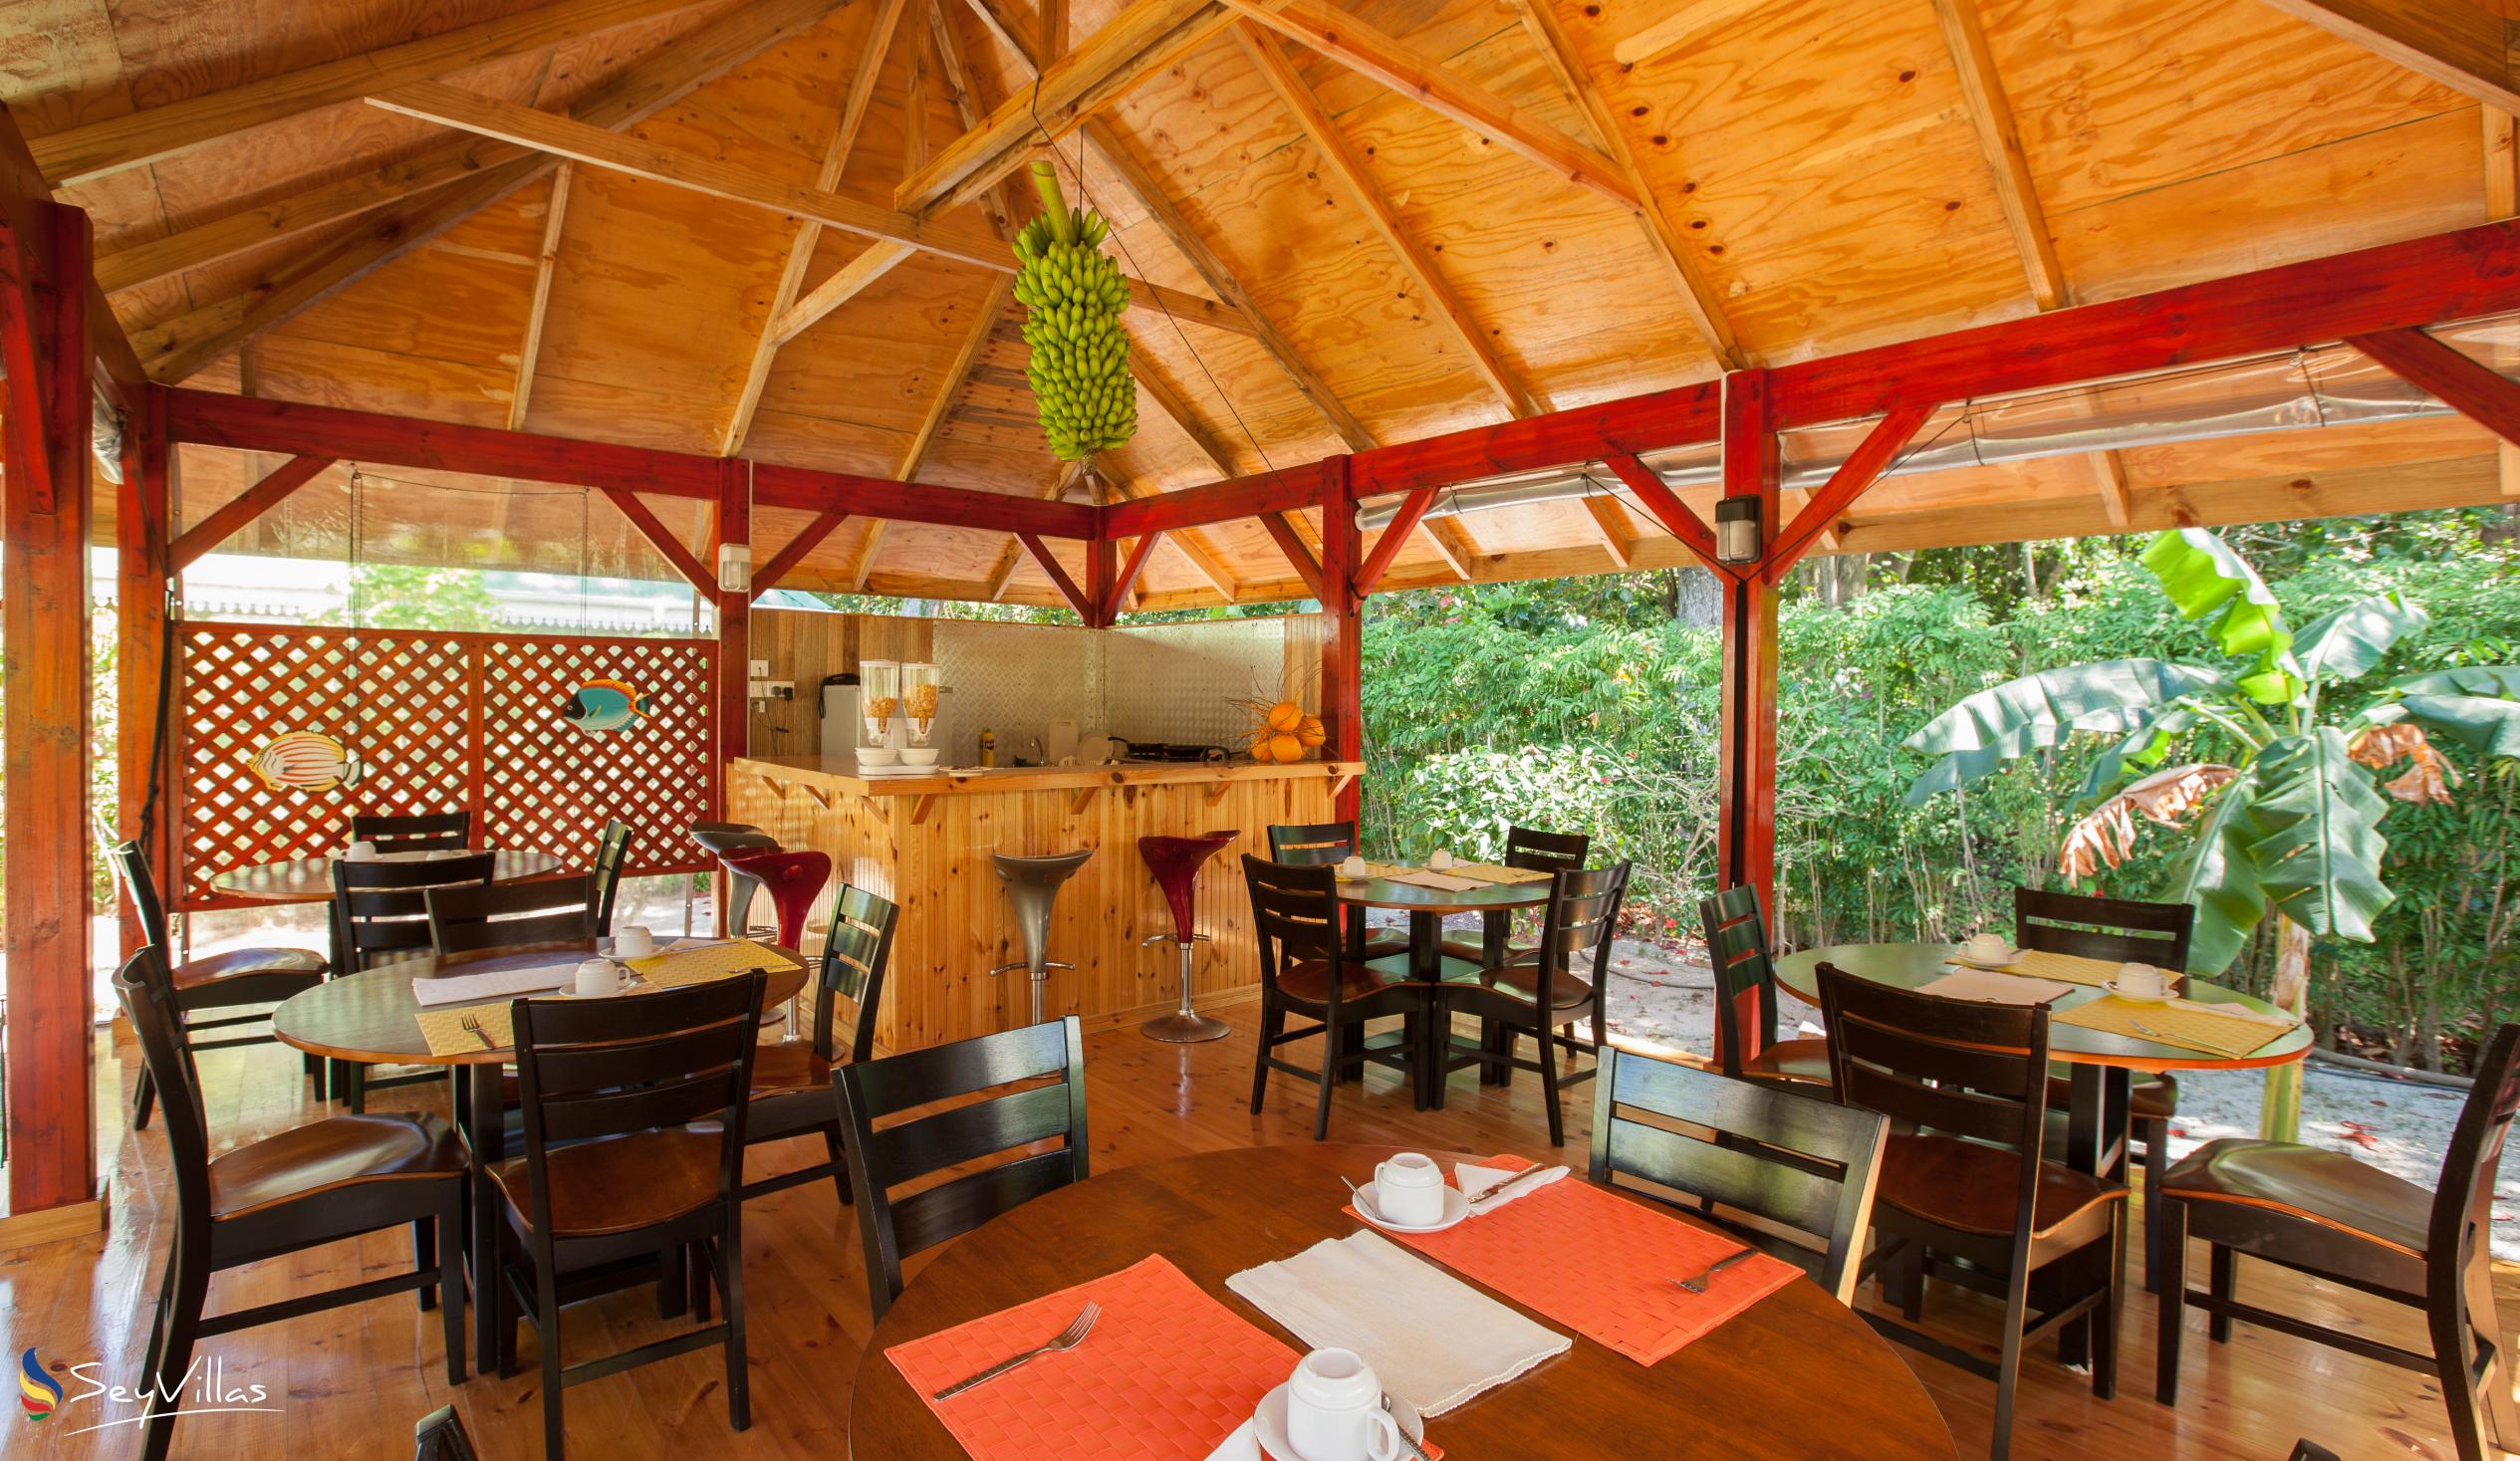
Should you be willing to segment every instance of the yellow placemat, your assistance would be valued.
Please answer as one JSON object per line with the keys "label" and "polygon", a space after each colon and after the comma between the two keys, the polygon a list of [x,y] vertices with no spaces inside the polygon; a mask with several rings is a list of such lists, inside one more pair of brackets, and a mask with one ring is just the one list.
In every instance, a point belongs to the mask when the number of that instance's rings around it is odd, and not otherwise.
{"label": "yellow placemat", "polygon": [[713,980],[757,969],[786,969],[794,966],[788,956],[748,938],[721,944],[663,952],[623,962],[643,977],[650,988],[674,987]]}
{"label": "yellow placemat", "polygon": [[2095,987],[2099,987],[2116,979],[2120,964],[2116,962],[2041,950],[2024,950],[2015,959],[2001,967],[2001,972]]}
{"label": "yellow placemat", "polygon": [[2142,1004],[2104,995],[2053,1016],[2052,1023],[2074,1025],[2137,1039],[2148,1040],[2233,1059],[2250,1055],[2290,1032],[2293,1027],[2257,1017],[2219,1013],[2211,1006],[2182,1001],[2160,1004]]}
{"label": "yellow placemat", "polygon": [[1495,864],[1457,862],[1446,871],[1492,884],[1513,885],[1547,882],[1552,874],[1543,870],[1516,868]]}
{"label": "yellow placemat", "polygon": [[[417,1024],[431,1053],[441,1057],[490,1048],[506,1050],[515,1044],[508,1002],[425,1009],[416,1015]],[[464,1025],[468,1018],[480,1026],[480,1037]]]}

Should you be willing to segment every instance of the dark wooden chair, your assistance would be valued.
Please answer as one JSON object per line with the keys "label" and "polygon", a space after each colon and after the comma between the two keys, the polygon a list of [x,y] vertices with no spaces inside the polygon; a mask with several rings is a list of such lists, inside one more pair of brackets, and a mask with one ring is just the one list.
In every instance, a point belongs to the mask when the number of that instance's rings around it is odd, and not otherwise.
{"label": "dark wooden chair", "polygon": [[[1532,871],[1582,870],[1590,853],[1590,837],[1578,834],[1561,834],[1515,826],[1510,828],[1501,865]],[[1442,941],[1443,954],[1484,965],[1492,956],[1489,943],[1496,942],[1508,956],[1528,952],[1534,945],[1528,942],[1515,942],[1512,937],[1513,911],[1496,909],[1481,916],[1487,935],[1476,945],[1452,938]]]}
{"label": "dark wooden chair", "polygon": [[[478,852],[412,861],[335,859],[333,866],[333,970],[344,975],[399,959],[432,953],[435,946],[427,911],[426,890],[431,887],[489,886],[494,854]],[[331,1065],[331,1092],[353,1113],[363,1112],[367,1091],[444,1079],[444,1072],[436,1069],[384,1079],[376,1078],[364,1064],[337,1061]]]}
{"label": "dark wooden chair", "polygon": [[[1358,961],[1343,936],[1335,870],[1331,865],[1289,865],[1245,854],[1243,861],[1259,949],[1262,994],[1250,1112],[1261,1112],[1270,1070],[1312,1079],[1319,1085],[1314,1139],[1326,1139],[1333,1089],[1343,1072],[1373,1062],[1407,1074],[1421,1100],[1419,1021],[1428,1013],[1428,988]],[[1315,1037],[1324,1041],[1320,1068],[1306,1071],[1274,1054],[1285,1043]],[[1406,1032],[1399,1044],[1382,1049],[1367,1044],[1365,1022],[1390,1016],[1404,1017]],[[1317,1022],[1291,1031],[1285,1027],[1289,1013]]]}
{"label": "dark wooden chair", "polygon": [[[2192,905],[2108,898],[2017,886],[2015,894],[2015,942],[2022,948],[2121,962],[2144,962],[2178,975],[2186,971],[2195,913]],[[2145,1224],[2145,1284],[2157,1294],[2163,1261],[2157,1221],[2159,1182],[2168,1162],[2168,1121],[2176,1114],[2177,1085],[2174,1076],[2161,1073],[2131,1082],[2128,1093],[2128,1150],[2109,1164],[2114,1172],[2136,1159],[2142,1162]],[[2072,1099],[2071,1079],[2052,1073],[2049,1099],[2053,1108],[2069,1108]]]}
{"label": "dark wooden chair", "polygon": [[[1354,821],[1310,825],[1274,825],[1266,829],[1271,859],[1282,864],[1304,866],[1334,865],[1359,852],[1358,830]],[[1409,941],[1403,932],[1373,932],[1362,909],[1342,908],[1348,959],[1358,962],[1406,954]]]}
{"label": "dark wooden chair", "polygon": [[351,818],[351,842],[372,842],[379,852],[464,850],[470,847],[471,814],[468,810],[442,813],[401,815],[360,814]]}
{"label": "dark wooden chair", "polygon": [[634,843],[633,831],[617,819],[608,821],[599,838],[593,866],[588,911],[594,934],[599,937],[610,936],[616,912],[619,883]]}
{"label": "dark wooden chair", "polygon": [[[1447,1068],[1458,1059],[1503,1070],[1532,1070],[1541,1076],[1552,1145],[1565,1144],[1560,1086],[1594,1079],[1596,1069],[1559,1075],[1559,1054],[1602,1056],[1606,1026],[1605,988],[1611,948],[1631,866],[1625,861],[1600,869],[1560,868],[1554,872],[1538,945],[1480,970],[1477,984],[1449,980],[1435,990],[1435,1029],[1445,1031],[1456,1014],[1479,1018],[1494,1034],[1494,1047],[1445,1058]],[[1518,1056],[1518,1041],[1528,1033],[1538,1045],[1536,1060],[1526,1062]],[[1590,1022],[1590,1038],[1572,1035],[1573,1022],[1579,1015]]]}
{"label": "dark wooden chair", "polygon": [[[2520,1440],[2520,1411],[2515,1408],[2493,1292],[2490,1238],[2496,1172],[2520,1097],[2520,1025],[2505,1024],[2487,1041],[2432,1192],[2340,1153],[2298,1144],[2248,1139],[2212,1140],[2171,1167],[2163,1178],[2159,1216],[2165,1252],[2155,1385],[2161,1404],[2175,1404],[2186,1307],[2205,1310],[2213,1342],[2227,1342],[2234,1319],[2438,1377],[2460,1461],[2499,1456]],[[2432,1344],[2428,1355],[2385,1342],[2363,1329],[2330,1329],[2237,1300],[2237,1259],[2242,1254],[2423,1311]],[[2184,1268],[2190,1236],[2209,1244],[2209,1292],[2187,1290]]]}
{"label": "dark wooden chair", "polygon": [[479,1456],[461,1419],[450,1403],[432,1412],[416,1424],[414,1434],[415,1444],[414,1461],[478,1461]]}
{"label": "dark wooden chair", "polygon": [[[1595,1093],[1589,1175],[1603,1184],[1623,1175],[1698,1199],[1695,1210],[1760,1248],[1801,1265],[1840,1302],[1852,1306],[1865,1239],[1870,1227],[1888,1120],[1883,1114],[1838,1104],[1821,1093],[1731,1077],[1695,1066],[1606,1048],[1599,1058],[1603,1077]],[[1782,1226],[1813,1241],[1780,1240],[1773,1228]],[[1730,1220],[1726,1210],[1751,1215],[1759,1224]]]}
{"label": "dark wooden chair", "polygon": [[1776,1040],[1777,989],[1767,922],[1754,886],[1740,883],[1700,900],[1701,919],[1714,975],[1716,1060],[1724,1074],[1746,1078],[1828,1085],[1832,1080],[1828,1041],[1814,1038]]}
{"label": "dark wooden chair", "polygon": [[[1916,1320],[1927,1273],[2000,1298],[2004,1308],[1998,1359],[1993,1363],[1911,1328],[1868,1312],[1867,1320],[1888,1337],[1996,1382],[1992,1456],[2008,1455],[2020,1358],[2028,1343],[2088,1315],[2092,1323],[2092,1386],[2096,1398],[2114,1398],[2124,1260],[2126,1187],[2043,1159],[2050,1014],[2046,1006],[2010,1006],[1939,997],[1868,982],[1824,963],[1818,971],[1839,1102],[1882,1112],[1894,1124],[1886,1144],[1873,1225],[1879,1239],[1865,1269],[1899,1264],[1904,1317]],[[2032,1276],[2045,1269],[2063,1294],[2035,1321],[2029,1313]],[[2099,1282],[2075,1293],[2075,1282],[2097,1267]],[[2106,1262],[2085,1261],[2099,1244]]]}
{"label": "dark wooden chair", "polygon": [[[187,1048],[195,1052],[273,1043],[276,1038],[269,1029],[270,1007],[323,981],[330,964],[316,951],[276,947],[231,949],[167,967],[174,1005],[184,1023]],[[163,906],[146,860],[135,843],[126,841],[108,852],[133,907],[146,944],[162,951],[171,949]],[[147,1127],[157,1089],[153,1075],[144,1065],[136,1081],[131,1111],[132,1130]],[[242,1026],[262,1026],[260,1032],[205,1041],[194,1038],[205,1032]],[[325,1067],[319,1057],[303,1057],[304,1072],[323,1094]],[[254,1012],[202,1019],[208,1012],[241,1010]]]}
{"label": "dark wooden chair", "polygon": [[[760,1046],[754,1064],[746,1137],[750,1146],[818,1133],[826,1144],[827,1161],[753,1181],[741,1190],[746,1200],[828,1177],[835,1183],[842,1205],[853,1201],[849,1172],[843,1151],[844,1138],[834,1098],[832,1073],[840,1064],[873,1056],[897,911],[894,903],[853,885],[841,883],[822,957],[810,1039]],[[855,1007],[846,1053],[836,1043],[837,1006],[844,1000]]]}
{"label": "dark wooden chair", "polygon": [[[767,976],[754,972],[625,999],[521,999],[512,1005],[525,1152],[490,1169],[504,1219],[500,1278],[491,1285],[501,1375],[514,1373],[518,1318],[530,1317],[539,1333],[547,1461],[564,1457],[563,1388],[699,1348],[722,1346],[730,1429],[749,1428],[739,1196],[746,1099]],[[723,1320],[605,1357],[563,1366],[562,1294],[685,1250],[696,1253],[706,1277],[697,1306],[705,1322],[710,1282],[722,1302]]]}
{"label": "dark wooden chair", "polygon": [[[845,1131],[844,1143],[864,1247],[873,1322],[880,1322],[902,1289],[900,1261],[1046,1193],[1090,1176],[1084,1056],[1080,1021],[1072,1015],[1060,1020],[839,1067],[833,1083]],[[991,1155],[1007,1158],[901,1196],[894,1189]],[[942,1101],[956,1101],[950,1108],[881,1126],[898,1113]],[[960,1098],[1018,1084],[1025,1088],[970,1102]],[[1055,1148],[1025,1150],[1055,1140]]]}
{"label": "dark wooden chair", "polygon": [[424,889],[422,895],[433,948],[441,963],[541,949],[593,951],[597,934],[588,912],[593,874],[504,884],[472,884]]}
{"label": "dark wooden chair", "polygon": [[[171,1240],[142,1368],[168,1401],[144,1423],[141,1457],[163,1461],[199,1339],[415,1290],[422,1310],[440,1308],[448,1382],[464,1380],[462,1243],[466,1166],[461,1143],[444,1121],[431,1114],[335,1115],[212,1155],[198,1080],[178,998],[153,945],[124,964],[115,981],[146,1068],[163,1096],[165,1133],[174,1185]],[[204,1316],[208,1286],[214,1273],[408,1224],[413,1236],[413,1270],[221,1315]]]}

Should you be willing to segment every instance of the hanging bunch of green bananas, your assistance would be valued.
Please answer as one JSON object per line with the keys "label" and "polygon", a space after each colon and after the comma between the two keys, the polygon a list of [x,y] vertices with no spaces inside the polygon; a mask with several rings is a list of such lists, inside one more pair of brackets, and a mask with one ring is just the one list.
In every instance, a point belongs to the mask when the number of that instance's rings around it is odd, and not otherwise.
{"label": "hanging bunch of green bananas", "polygon": [[1100,213],[1069,208],[1051,162],[1035,161],[1031,173],[1046,210],[1023,227],[1012,245],[1020,262],[1012,294],[1029,311],[1021,332],[1031,351],[1027,373],[1049,444],[1061,460],[1081,461],[1129,441],[1135,429],[1135,390],[1128,365],[1130,342],[1118,323],[1129,297],[1128,286],[1114,261],[1099,248],[1110,228]]}

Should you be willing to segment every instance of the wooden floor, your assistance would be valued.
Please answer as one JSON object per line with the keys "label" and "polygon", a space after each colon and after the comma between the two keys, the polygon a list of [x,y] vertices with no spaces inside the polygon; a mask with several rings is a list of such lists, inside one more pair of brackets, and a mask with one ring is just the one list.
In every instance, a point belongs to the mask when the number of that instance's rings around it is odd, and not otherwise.
{"label": "wooden floor", "polygon": [[[746,1227],[754,1426],[740,1437],[728,1435],[715,1349],[571,1388],[568,1397],[572,1451],[587,1461],[684,1456],[844,1458],[852,1378],[869,1325],[857,1228],[829,1186],[812,1186],[754,1203]],[[2206,1343],[2201,1317],[2190,1316],[2181,1406],[2168,1411],[2150,1400],[2155,1308],[2138,1292],[2124,1332],[2126,1366],[2117,1400],[2094,1401],[2086,1377],[2057,1368],[2051,1348],[2026,1365],[2016,1457],[2281,1457],[2305,1434],[2348,1457],[2451,1457],[2435,1388],[2430,1380],[2243,1326],[2227,1347]],[[206,1341],[230,1388],[264,1385],[285,1415],[204,1415],[178,1424],[174,1455],[193,1458],[407,1457],[410,1422],[452,1398],[489,1458],[538,1456],[541,1397],[525,1330],[527,1374],[446,1387],[436,1326],[403,1296]],[[143,1344],[163,1249],[155,1208],[172,1197],[155,1128],[121,1145],[111,1234],[0,1255],[0,1356],[33,1347],[48,1365],[100,1362],[109,1378],[130,1375]],[[1251,1052],[1246,1011],[1233,1038],[1189,1049],[1156,1045],[1127,1031],[1089,1038],[1092,1159],[1099,1170],[1197,1151],[1308,1138],[1311,1090],[1277,1077],[1264,1115],[1246,1113]],[[1333,1139],[1541,1154],[1547,1148],[1535,1080],[1499,1094],[1457,1075],[1446,1111],[1417,1113],[1387,1073],[1338,1096]],[[214,1130],[242,1139],[312,1118],[291,1053],[262,1048],[204,1056]],[[221,1276],[210,1290],[213,1313],[384,1274],[409,1265],[408,1239],[398,1232]],[[2404,1313],[2367,1299],[2244,1265],[2242,1295],[2420,1344],[2421,1332]],[[0,1454],[84,1459],[134,1454],[133,1427],[70,1437],[93,1399],[39,1425],[0,1420]],[[662,1334],[649,1297],[626,1295],[570,1311],[566,1346],[575,1358]],[[1937,1362],[1907,1354],[1947,1415],[1963,1458],[1986,1454],[1992,1386]],[[1969,1343],[1992,1328],[1975,1298],[1937,1288],[1926,1316]],[[1665,1442],[1627,1455],[1685,1455],[1689,1411],[1710,1397],[1674,1396]],[[388,1092],[378,1100],[443,1101],[440,1086]],[[1590,1085],[1571,1096],[1570,1132],[1586,1129]],[[2520,1312],[2520,1269],[2502,1283],[2505,1320]]]}

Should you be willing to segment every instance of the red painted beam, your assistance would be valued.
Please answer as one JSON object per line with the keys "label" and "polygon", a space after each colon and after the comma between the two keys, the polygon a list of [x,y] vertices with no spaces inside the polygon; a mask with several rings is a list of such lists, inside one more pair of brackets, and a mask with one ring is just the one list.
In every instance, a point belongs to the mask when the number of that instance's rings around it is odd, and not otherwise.
{"label": "red painted beam", "polygon": [[[1323,520],[1321,575],[1331,633],[1323,646],[1319,708],[1327,733],[1325,758],[1335,760],[1361,760],[1364,755],[1362,705],[1362,625],[1364,598],[1355,588],[1359,559],[1359,534],[1355,524],[1350,457],[1327,458],[1320,467]],[[1335,816],[1341,820],[1356,821],[1362,799],[1353,783],[1336,799]]]}
{"label": "red painted beam", "polygon": [[703,597],[714,599],[717,592],[715,578],[637,495],[626,489],[603,488],[604,493],[660,556]]}
{"label": "red painted beam", "polygon": [[1116,620],[1150,555],[1163,536],[1162,531],[1153,531],[1139,538],[1117,574],[1108,593],[1102,598],[1102,622],[1108,624]]}
{"label": "red painted beam", "polygon": [[1081,590],[1038,536],[1029,532],[1020,531],[1014,536],[1042,568],[1062,598],[1079,616],[1090,624],[1094,621],[1095,606],[1087,594]]}
{"label": "red painted beam", "polygon": [[1770,584],[1778,583],[1842,513],[1876,481],[1897,455],[1902,452],[1938,404],[1912,403],[1894,407],[1866,437],[1823,485],[1810,496],[1792,524],[1769,549],[1763,571]]}
{"label": "red painted beam", "polygon": [[1287,519],[1280,514],[1266,513],[1259,517],[1259,521],[1316,600],[1328,604],[1330,596],[1326,593],[1321,565]]}
{"label": "red painted beam", "polygon": [[1041,499],[1027,495],[902,482],[844,473],[763,463],[752,466],[753,500],[755,506],[810,511],[840,509],[859,516],[998,532],[1031,532],[1038,536],[1083,539],[1096,538],[1100,527],[1099,509],[1083,504]]}
{"label": "red painted beam", "polygon": [[[717,636],[715,668],[718,767],[748,754],[750,717],[749,591],[727,591],[705,582],[699,592],[715,601]],[[712,522],[712,560],[723,561],[723,550],[731,544],[750,548],[751,475],[748,462],[729,458],[722,463]],[[721,773],[719,793],[722,814],[723,777]]]}
{"label": "red painted beam", "polygon": [[1616,447],[1603,452],[1603,459],[1643,504],[1657,525],[1696,555],[1704,566],[1720,578],[1734,576],[1738,571],[1720,562],[1710,528],[1673,493],[1669,487],[1632,452]]}
{"label": "red painted beam", "polygon": [[2418,330],[2410,329],[2350,336],[2347,342],[2401,378],[2429,392],[2506,441],[2520,444],[2520,384]]}
{"label": "red painted beam", "polygon": [[[167,553],[169,572],[177,574],[289,497],[335,463],[330,457],[300,456],[285,462],[176,539]],[[150,399],[163,403],[163,397],[152,393]],[[161,403],[158,418],[163,419]]]}
{"label": "red painted beam", "polygon": [[1437,488],[1431,485],[1414,489],[1404,498],[1396,514],[1388,524],[1357,575],[1357,592],[1361,595],[1371,594],[1386,572],[1399,551],[1431,505]]}
{"label": "red painted beam", "polygon": [[[1762,911],[1774,916],[1774,831],[1779,714],[1778,691],[1778,598],[1775,584],[1754,573],[1718,579],[1725,595],[1722,615],[1722,672],[1719,771],[1718,878],[1721,885],[1749,884],[1758,890]],[[1733,371],[1723,379],[1723,489],[1726,499],[1751,498],[1760,504],[1763,543],[1775,542],[1781,466],[1767,371]]]}
{"label": "red painted beam", "polygon": [[839,510],[830,510],[823,513],[805,527],[766,564],[757,570],[753,578],[752,598],[756,600],[774,587],[848,518],[849,514]]}
{"label": "red painted beam", "polygon": [[[172,575],[170,529],[172,520],[171,449],[165,436],[163,397],[145,390],[135,392],[125,422],[122,459],[123,481],[116,490],[118,559],[117,655],[118,706],[117,757],[119,771],[115,819],[120,837],[137,844],[158,888],[176,888],[170,833],[173,821],[172,737],[166,734],[169,588]],[[135,908],[124,897],[121,954],[126,959],[147,942]]]}
{"label": "red painted beam", "polygon": [[1262,517],[1319,506],[1322,476],[1318,464],[1301,468],[1257,474],[1117,503],[1103,509],[1103,535],[1111,539],[1133,538],[1154,530],[1175,530],[1254,517]]}
{"label": "red painted beam", "polygon": [[1359,498],[1584,463],[1597,459],[1605,441],[1651,449],[1716,439],[1718,383],[1708,381],[1369,450],[1356,454],[1351,485]]}

